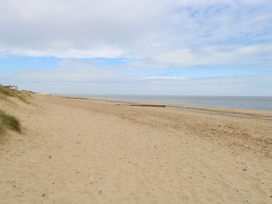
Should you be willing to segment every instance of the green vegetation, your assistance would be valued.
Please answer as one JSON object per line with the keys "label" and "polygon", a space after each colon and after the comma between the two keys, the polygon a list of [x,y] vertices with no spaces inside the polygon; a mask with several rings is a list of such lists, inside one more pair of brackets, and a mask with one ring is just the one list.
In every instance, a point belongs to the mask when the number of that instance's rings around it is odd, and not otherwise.
{"label": "green vegetation", "polygon": [[31,95],[30,94],[26,92],[22,92],[17,90],[12,89],[1,86],[0,87],[0,99],[5,99],[7,97],[12,97],[17,98],[22,101],[26,103],[28,103],[28,102],[27,98]]}
{"label": "green vegetation", "polygon": [[0,134],[4,133],[4,132],[8,129],[15,131],[19,133],[21,132],[21,124],[19,120],[13,116],[10,115],[0,110]]}
{"label": "green vegetation", "polygon": [[[1,110],[0,111],[0,134],[2,134],[6,132],[6,130],[11,130],[20,133],[22,128],[21,129],[21,124],[19,120],[15,117],[8,114]],[[3,100],[14,103],[8,98],[16,98],[26,103],[30,103],[28,101],[28,99],[31,95],[30,93],[26,92],[20,91],[6,87],[0,85],[0,101]]]}

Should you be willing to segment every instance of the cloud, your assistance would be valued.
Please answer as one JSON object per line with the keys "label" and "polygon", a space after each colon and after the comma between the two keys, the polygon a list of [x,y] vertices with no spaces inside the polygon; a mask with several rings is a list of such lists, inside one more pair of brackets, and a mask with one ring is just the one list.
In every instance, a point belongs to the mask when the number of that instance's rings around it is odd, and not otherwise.
{"label": "cloud", "polygon": [[[1,0],[0,10],[2,11],[0,15],[1,35],[1,41],[2,46],[14,48],[35,49],[92,49],[102,46],[107,46],[114,47],[114,43],[121,47],[127,44],[131,44],[138,43],[146,40],[143,38],[151,38],[155,31],[160,28],[162,20],[158,16],[164,17],[163,9],[165,8],[165,1],[156,0],[145,1],[141,0],[137,1],[129,0],[125,1],[117,0],[109,1],[103,0],[99,1],[91,0],[82,0],[72,1],[58,0],[38,1],[30,0],[13,2],[6,0]],[[6,19],[9,19],[7,23]]]}
{"label": "cloud", "polygon": [[261,65],[265,67],[272,67],[272,45],[267,45],[253,45],[241,47],[239,46],[224,46],[206,47],[195,49],[180,49],[158,52],[153,56],[150,52],[150,56],[143,56],[143,59],[136,60],[130,64],[130,66],[137,67],[162,67],[179,67],[184,68],[202,66],[231,66],[240,67]]}
{"label": "cloud", "polygon": [[[189,83],[187,79],[193,79],[199,77],[192,74],[183,75],[183,71],[210,68],[238,69],[237,74],[246,77],[248,68],[255,69],[260,75],[271,74],[266,70],[272,69],[272,7],[271,0],[147,0],[99,0],[50,0],[44,1],[28,0],[20,1],[0,0],[0,64],[2,58],[8,58],[24,56],[36,58],[41,57],[53,57],[62,62],[58,66],[48,70],[33,68],[22,68],[13,79],[26,83],[42,81],[59,83],[64,82],[72,82],[119,83],[122,90],[128,84],[140,87],[137,83],[142,83],[147,86],[156,81],[162,81],[165,83]],[[126,62],[104,67],[93,61],[95,58],[123,60]],[[222,71],[222,75],[228,75]],[[114,90],[113,86],[108,88]]]}
{"label": "cloud", "polygon": [[67,58],[72,59],[96,58],[102,57],[107,58],[115,58],[124,56],[125,54],[123,50],[113,48],[99,47],[100,48],[92,49],[72,49],[74,48],[69,49],[53,50],[54,49],[41,50],[21,49],[0,49],[0,56],[4,57],[5,56],[19,56],[38,57],[54,57],[63,59]]}
{"label": "cloud", "polygon": [[[73,72],[78,71],[80,72],[74,75],[66,74],[65,70],[60,69],[47,74],[45,73],[34,71],[25,72],[23,76],[19,76],[20,80],[17,80],[17,84],[22,88],[29,88],[30,85],[34,91],[52,92],[62,94],[111,94],[132,94],[143,95],[147,94],[154,95],[158,94],[163,95],[227,95],[248,96],[253,95],[264,96],[266,95],[271,96],[271,92],[272,86],[271,84],[272,76],[254,76],[210,77],[189,78],[185,79],[176,77],[153,76],[137,79],[126,81],[126,77],[121,76],[117,76],[109,70],[100,72],[99,70],[89,70],[85,69],[69,70]],[[52,79],[52,74],[56,74]],[[27,85],[24,81],[28,81]]]}
{"label": "cloud", "polygon": [[144,77],[143,80],[150,81],[180,81],[180,80],[182,81],[188,79],[184,77],[172,76],[150,76],[148,77]]}
{"label": "cloud", "polygon": [[[114,83],[118,82],[125,83],[128,79],[137,78],[137,76],[131,77],[129,73],[124,75],[120,70],[123,69],[116,66],[106,66],[102,63],[105,59],[96,58],[88,59],[90,58],[85,59],[79,58],[80,59],[74,58],[64,58],[57,62],[57,66],[54,68],[32,68],[28,69],[28,68],[18,71],[15,78],[19,81],[39,82],[50,83],[55,82],[64,83],[79,83],[77,84],[86,83],[107,83],[111,82]],[[120,62],[123,59],[119,59]]]}
{"label": "cloud", "polygon": [[0,46],[2,53],[20,55],[52,55],[60,57],[75,56],[79,57],[94,56],[114,57],[125,56],[137,56],[146,52],[155,52],[159,49],[162,53],[172,49],[199,48],[218,44],[224,41],[232,41],[238,38],[244,38],[249,41],[271,39],[271,29],[269,32],[269,23],[272,19],[272,7],[268,0],[253,1],[243,0],[238,2],[233,0],[151,0],[147,1],[143,0],[114,0],[110,1],[104,0],[77,0],[72,1],[58,0],[37,1],[33,0],[18,1],[0,0],[0,27],[1,31]]}

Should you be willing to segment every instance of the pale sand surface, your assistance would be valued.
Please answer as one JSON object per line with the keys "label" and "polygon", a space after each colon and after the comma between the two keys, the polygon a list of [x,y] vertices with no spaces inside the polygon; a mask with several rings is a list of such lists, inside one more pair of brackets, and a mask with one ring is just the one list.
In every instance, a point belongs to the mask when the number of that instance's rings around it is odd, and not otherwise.
{"label": "pale sand surface", "polygon": [[24,127],[23,135],[18,135],[11,132],[1,139],[0,150],[0,203],[51,203],[62,204],[77,203],[81,204],[88,203],[164,203],[272,203],[272,121],[253,118],[244,118],[181,110],[170,108],[129,106],[121,103],[93,100],[87,100],[38,95],[33,97],[31,104],[24,104],[16,101],[17,105],[5,102],[0,103],[1,108],[19,117]]}

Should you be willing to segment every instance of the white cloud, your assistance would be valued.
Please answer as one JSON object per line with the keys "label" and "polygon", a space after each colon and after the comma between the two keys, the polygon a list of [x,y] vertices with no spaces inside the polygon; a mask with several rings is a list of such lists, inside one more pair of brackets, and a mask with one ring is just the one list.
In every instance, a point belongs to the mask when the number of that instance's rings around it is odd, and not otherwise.
{"label": "white cloud", "polygon": [[[184,68],[200,66],[248,66],[251,62],[251,66],[257,65],[252,62],[259,63],[260,58],[264,61],[264,66],[272,66],[272,44],[268,45],[256,45],[240,47],[236,46],[225,46],[207,47],[195,49],[183,49],[169,50],[161,52],[158,52],[154,55],[150,54],[144,58],[137,61],[131,63],[130,66],[137,67],[179,67]],[[268,55],[265,59],[271,59],[270,63],[262,59],[263,55]]]}
{"label": "white cloud", "polygon": [[59,68],[52,70],[44,70],[30,69],[22,71],[18,76],[21,80],[26,80],[50,82],[58,81],[61,82],[81,82],[79,83],[88,82],[99,82],[101,83],[106,81],[119,80],[117,79],[121,77],[113,70],[111,69],[101,69],[94,67],[83,68],[79,67],[74,68],[70,68],[64,67],[66,68]]}
{"label": "white cloud", "polygon": [[[0,57],[19,56],[39,57],[50,56],[57,57],[62,63],[57,69],[47,70],[31,69],[23,70],[17,77],[18,81],[22,80],[43,81],[68,81],[79,82],[88,81],[97,82],[120,81],[122,89],[129,83],[151,83],[155,81],[182,83],[188,83],[186,78],[180,77],[181,73],[151,72],[157,68],[187,68],[203,66],[239,68],[248,67],[263,67],[272,69],[272,35],[271,31],[272,13],[272,7],[271,0],[138,0],[53,0],[40,1],[34,0],[15,1],[7,0],[0,0]],[[128,64],[119,70],[115,67],[102,69],[94,64],[83,64],[77,60],[88,58],[128,58]],[[137,67],[140,71],[135,71]]]}
{"label": "white cloud", "polygon": [[[222,41],[234,40],[240,37],[246,38],[251,36],[256,40],[269,40],[269,33],[262,33],[272,19],[271,5],[271,1],[265,0],[243,0],[238,2],[233,0],[139,0],[129,0],[125,1],[119,0],[73,0],[69,1],[63,0],[50,0],[44,1],[28,0],[20,1],[0,0],[0,47],[2,54],[14,54],[39,56],[50,55],[61,57],[83,57],[96,56],[115,57],[131,55],[144,55],[147,51],[156,54],[157,49],[166,55],[170,54],[169,50],[200,48],[214,46]],[[260,5],[264,7],[265,11],[256,9],[254,5]]]}
{"label": "white cloud", "polygon": [[182,81],[188,79],[184,77],[170,76],[150,76],[148,77],[144,77],[143,80],[152,81],[170,81],[168,80],[173,81]]}
{"label": "white cloud", "polygon": [[164,10],[167,5],[165,1],[157,0],[146,1],[142,0],[137,1],[131,0],[124,1],[118,0],[106,1],[108,0],[78,0],[74,1],[58,0],[36,1],[32,0],[18,1],[1,0],[0,5],[1,12],[0,15],[1,34],[0,43],[3,47],[13,48],[36,49],[95,49],[102,46],[115,47],[115,44],[121,47],[130,44],[138,43],[152,37],[155,31],[160,28],[161,24],[164,20],[158,17],[164,17]]}
{"label": "white cloud", "polygon": [[96,58],[100,57],[109,58],[116,58],[121,57],[126,55],[124,51],[120,49],[114,48],[108,48],[104,47],[106,48],[86,49],[76,49],[70,48],[72,49],[52,50],[51,49],[45,50],[41,50],[21,49],[0,49],[0,56],[6,56],[13,55],[18,56],[39,57],[46,57],[50,56],[58,58],[80,59],[89,58]]}

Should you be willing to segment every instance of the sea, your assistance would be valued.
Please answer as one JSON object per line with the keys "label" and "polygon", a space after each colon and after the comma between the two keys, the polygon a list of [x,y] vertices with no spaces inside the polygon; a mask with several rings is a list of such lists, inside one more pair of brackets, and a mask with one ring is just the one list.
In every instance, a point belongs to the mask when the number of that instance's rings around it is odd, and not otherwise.
{"label": "sea", "polygon": [[133,102],[146,103],[151,103],[170,105],[182,105],[203,106],[213,108],[243,109],[256,110],[272,111],[272,97],[261,96],[161,96],[155,95],[157,96],[145,95],[84,95],[83,97],[98,99],[112,100],[123,101]]}

